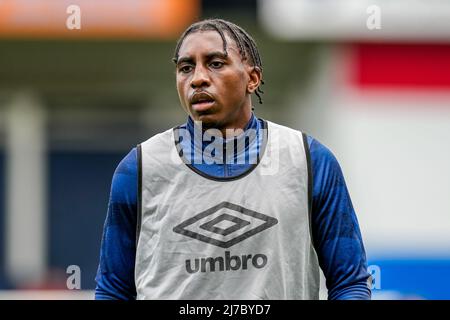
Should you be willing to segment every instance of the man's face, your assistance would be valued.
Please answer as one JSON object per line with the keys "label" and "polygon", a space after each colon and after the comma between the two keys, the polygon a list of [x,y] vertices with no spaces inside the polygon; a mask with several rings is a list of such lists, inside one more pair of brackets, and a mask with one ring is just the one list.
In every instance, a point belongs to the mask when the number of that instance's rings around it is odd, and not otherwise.
{"label": "man's face", "polygon": [[260,73],[243,60],[235,42],[226,34],[228,55],[226,57],[223,48],[223,41],[218,32],[214,31],[199,31],[190,34],[185,38],[180,48],[176,68],[176,75],[177,89],[182,106],[193,119],[202,122],[203,127],[220,129],[244,127],[251,115],[251,102],[250,95],[259,85]]}

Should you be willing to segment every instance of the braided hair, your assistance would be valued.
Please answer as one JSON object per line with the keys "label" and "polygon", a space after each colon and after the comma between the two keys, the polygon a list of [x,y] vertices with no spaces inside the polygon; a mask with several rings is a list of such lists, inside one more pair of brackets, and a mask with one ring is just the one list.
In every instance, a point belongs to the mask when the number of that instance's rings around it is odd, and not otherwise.
{"label": "braided hair", "polygon": [[[217,31],[221,37],[223,42],[223,49],[226,56],[227,54],[227,43],[224,32],[227,32],[236,43],[243,59],[248,60],[254,68],[257,67],[262,71],[262,63],[260,55],[258,51],[256,43],[252,37],[244,30],[240,27],[233,23],[222,19],[206,19],[193,24],[186,29],[177,42],[173,59],[175,63],[178,61],[180,48],[185,38],[190,34],[199,31],[206,31],[210,30]],[[264,92],[258,87],[255,92],[261,105],[263,102],[261,96]],[[264,84],[263,79],[260,84]]]}

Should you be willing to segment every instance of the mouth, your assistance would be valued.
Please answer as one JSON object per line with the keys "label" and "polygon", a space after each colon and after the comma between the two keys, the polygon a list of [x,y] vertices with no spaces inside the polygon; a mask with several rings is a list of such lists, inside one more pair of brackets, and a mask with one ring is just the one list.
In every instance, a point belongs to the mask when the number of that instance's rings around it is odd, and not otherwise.
{"label": "mouth", "polygon": [[215,101],[213,97],[209,94],[204,92],[199,92],[201,93],[195,93],[190,100],[190,103],[193,110],[194,111],[198,113],[204,112],[211,108],[215,103]]}

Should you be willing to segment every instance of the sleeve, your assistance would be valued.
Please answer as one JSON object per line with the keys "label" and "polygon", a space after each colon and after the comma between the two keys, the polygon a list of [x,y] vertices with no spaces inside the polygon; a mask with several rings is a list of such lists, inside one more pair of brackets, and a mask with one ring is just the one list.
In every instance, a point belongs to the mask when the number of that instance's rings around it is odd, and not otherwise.
{"label": "sleeve", "polygon": [[310,152],[313,180],[312,213],[312,231],[314,244],[321,268],[325,276],[329,300],[349,300],[353,299],[370,300],[371,292],[368,283],[370,276],[367,270],[367,260],[358,222],[346,185],[342,171],[337,160],[332,152],[315,139],[307,137]]}
{"label": "sleeve", "polygon": [[107,213],[103,231],[100,252],[100,259],[96,277],[95,300],[133,300],[136,296],[136,292],[134,278],[134,273],[136,246],[137,199],[138,180],[137,172],[137,152],[135,147],[119,164],[113,175]]}

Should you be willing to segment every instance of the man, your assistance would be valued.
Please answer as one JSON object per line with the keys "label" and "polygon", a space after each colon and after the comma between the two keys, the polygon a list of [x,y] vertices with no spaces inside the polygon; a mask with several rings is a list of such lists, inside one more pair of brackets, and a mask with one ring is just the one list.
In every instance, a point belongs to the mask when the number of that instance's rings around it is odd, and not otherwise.
{"label": "man", "polygon": [[96,299],[318,299],[320,267],[325,274],[329,299],[370,299],[370,293],[365,253],[357,221],[339,164],[331,152],[316,140],[300,132],[256,117],[252,111],[251,93],[255,93],[261,102],[262,64],[255,42],[243,29],[228,21],[213,19],[192,24],[182,35],[175,49],[176,81],[180,101],[188,116],[187,123],[154,136],[134,149],[122,160],[114,174],[101,248],[96,291]]}

